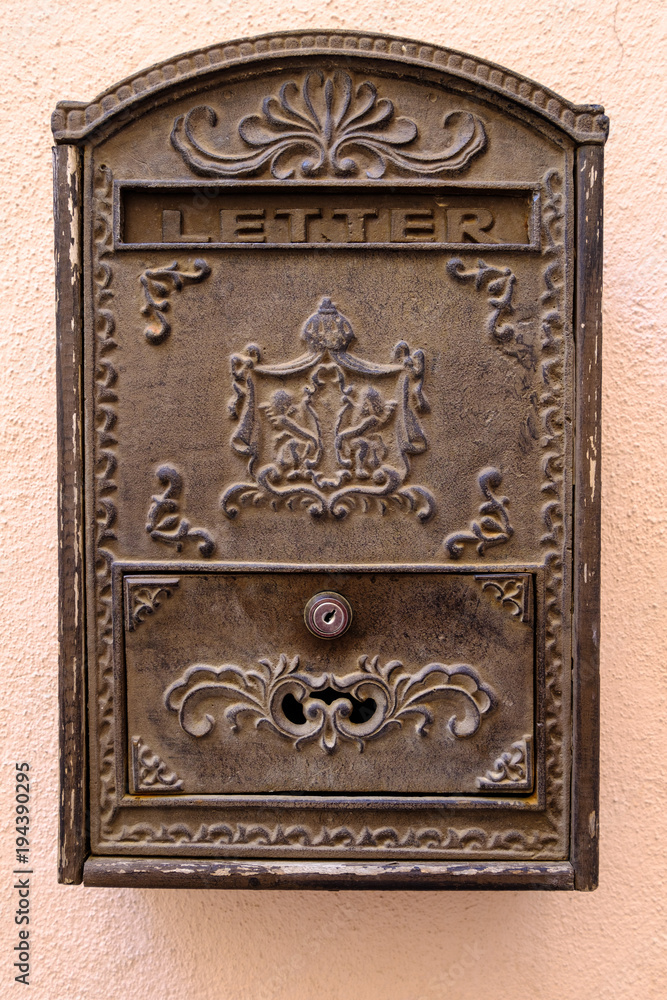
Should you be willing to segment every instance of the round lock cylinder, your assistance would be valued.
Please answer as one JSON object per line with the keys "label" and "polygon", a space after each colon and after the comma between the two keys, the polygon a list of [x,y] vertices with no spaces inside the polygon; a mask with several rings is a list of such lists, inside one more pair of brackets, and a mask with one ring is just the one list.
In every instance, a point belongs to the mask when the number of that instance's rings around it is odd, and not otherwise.
{"label": "round lock cylinder", "polygon": [[353,616],[352,609],[346,598],[336,592],[321,592],[311,597],[304,608],[304,620],[307,627],[312,634],[320,638],[331,639],[337,638],[344,634],[350,626]]}

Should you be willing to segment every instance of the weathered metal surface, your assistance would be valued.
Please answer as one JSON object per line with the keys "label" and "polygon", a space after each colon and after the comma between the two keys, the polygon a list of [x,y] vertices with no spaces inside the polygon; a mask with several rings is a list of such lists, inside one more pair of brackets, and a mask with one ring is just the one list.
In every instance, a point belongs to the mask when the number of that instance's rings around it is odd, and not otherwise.
{"label": "weathered metal surface", "polygon": [[596,889],[598,878],[600,706],[599,696],[601,471],[602,246],[603,178],[602,149],[585,146],[578,150],[577,168],[578,186],[577,211],[579,242],[575,327],[577,331],[577,370],[585,375],[585,390],[578,393],[576,423],[580,429],[575,456],[575,487],[578,499],[574,537],[574,625],[573,688],[574,704],[573,727],[574,764],[572,833],[572,852],[576,867],[576,888],[583,890]]}
{"label": "weathered metal surface", "polygon": [[[53,122],[57,141],[83,143],[84,413],[75,399],[65,404],[88,427],[84,476],[88,676],[90,850],[110,881],[124,885],[131,870],[113,865],[124,855],[348,863],[512,862],[509,868],[439,880],[424,866],[419,881],[442,885],[571,887],[571,858],[578,887],[594,886],[597,834],[585,836],[583,811],[596,822],[594,750],[572,764],[571,751],[594,732],[599,485],[575,507],[573,445],[578,443],[577,490],[586,477],[580,442],[591,434],[586,461],[599,470],[598,410],[585,403],[601,293],[596,268],[575,252],[575,210],[584,188],[599,207],[600,167],[606,124],[601,108],[578,108],[498,68],[436,49],[347,34],[249,41],[156,68],[140,81],[123,83],[90,106],[60,105]],[[572,546],[586,555],[586,579],[575,576],[576,648],[572,648]],[[294,883],[277,871],[256,884]],[[412,885],[415,879],[396,875],[377,884]],[[579,221],[580,247],[597,235]],[[63,776],[81,795],[83,778]]]}
{"label": "weathered metal surface", "polygon": [[[278,574],[269,567],[257,572],[184,573],[158,591],[162,596],[154,614],[125,638],[124,650],[118,652],[118,684],[126,686],[128,735],[139,734],[154,751],[178,771],[181,792],[195,794],[287,792],[476,794],[480,786],[502,795],[516,790],[516,774],[489,784],[480,782],[513,741],[534,733],[534,623],[493,598],[482,597],[484,582],[468,574],[416,572],[316,573],[306,571]],[[315,635],[304,626],[302,612],[307,596],[333,582],[357,611],[350,629],[336,639]],[[145,577],[123,576],[134,607],[146,590]],[[150,791],[164,794],[169,784],[157,779]],[[519,584],[529,589],[533,577],[526,574]],[[143,604],[132,615],[139,623]],[[522,793],[533,789],[518,781]]]}
{"label": "weathered metal surface", "polygon": [[244,889],[378,890],[399,889],[422,890],[468,890],[472,888],[487,890],[553,890],[574,888],[574,874],[570,862],[444,862],[406,863],[320,862],[297,861],[257,863],[237,861],[226,862],[196,859],[179,860],[100,857],[91,857],[85,862],[84,883],[89,886],[111,887],[115,886],[169,888],[179,887],[217,889],[223,888]]}
{"label": "weathered metal surface", "polygon": [[59,853],[58,872],[59,880],[66,883],[80,883],[86,851],[84,834],[87,772],[85,746],[86,717],[87,713],[85,673],[84,587],[82,428],[82,284],[81,261],[82,213],[82,166],[80,152],[71,146],[54,149],[54,216],[56,232],[56,364],[58,395],[58,485],[59,617],[60,801]]}

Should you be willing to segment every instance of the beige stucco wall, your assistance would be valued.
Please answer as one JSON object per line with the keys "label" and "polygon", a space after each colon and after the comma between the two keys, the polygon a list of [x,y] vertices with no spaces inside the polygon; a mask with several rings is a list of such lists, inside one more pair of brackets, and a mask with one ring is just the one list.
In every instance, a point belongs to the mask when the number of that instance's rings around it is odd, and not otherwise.
{"label": "beige stucco wall", "polygon": [[[667,996],[665,845],[665,627],[666,515],[665,372],[667,368],[665,277],[667,198],[664,167],[667,132],[663,108],[667,79],[667,4],[662,0],[351,0],[180,0],[3,0],[0,181],[2,189],[0,421],[2,425],[0,609],[1,687],[0,862],[3,885],[0,956],[0,996],[22,995],[11,970],[14,925],[9,906],[13,853],[11,799],[14,759],[30,759],[34,773],[32,996],[57,1000],[265,1000],[445,1000],[518,1000],[648,1000]],[[132,71],[185,50],[245,34],[294,27],[354,27],[419,37],[489,58],[537,79],[572,100],[603,102],[613,121],[606,166],[604,406],[601,885],[595,894],[503,893],[262,893],[67,888],[56,884],[57,749],[56,700],[56,484],[50,112],[58,98],[85,99]]]}

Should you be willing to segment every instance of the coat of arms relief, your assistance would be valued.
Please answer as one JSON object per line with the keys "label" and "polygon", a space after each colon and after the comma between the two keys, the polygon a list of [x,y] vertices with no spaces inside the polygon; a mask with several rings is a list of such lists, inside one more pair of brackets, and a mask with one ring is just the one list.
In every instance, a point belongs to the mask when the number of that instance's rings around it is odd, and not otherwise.
{"label": "coat of arms relief", "polygon": [[387,364],[368,360],[349,351],[355,335],[349,321],[328,298],[323,298],[317,311],[305,323],[302,335],[307,352],[280,364],[265,364],[259,346],[251,344],[230,359],[235,397],[230,404],[230,416],[239,423],[231,439],[232,449],[247,461],[247,481],[231,484],[222,495],[222,509],[228,518],[236,517],[242,505],[267,503],[276,510],[281,506],[293,510],[303,506],[315,518],[329,515],[341,520],[353,509],[385,511],[392,506],[411,511],[424,523],[435,510],[435,499],[425,487],[407,483],[411,458],[424,452],[428,443],[419,417],[429,411],[423,388],[425,355],[402,341],[396,345]]}

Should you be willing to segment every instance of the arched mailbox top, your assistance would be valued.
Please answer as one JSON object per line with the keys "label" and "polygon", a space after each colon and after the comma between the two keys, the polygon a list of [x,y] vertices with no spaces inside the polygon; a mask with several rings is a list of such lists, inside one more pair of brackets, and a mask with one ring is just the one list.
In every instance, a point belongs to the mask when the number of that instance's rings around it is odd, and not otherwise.
{"label": "arched mailbox top", "polygon": [[91,102],[60,101],[52,117],[52,128],[56,143],[71,144],[90,141],[99,128],[124,124],[164,97],[172,100],[175,92],[186,93],[194,84],[199,90],[226,70],[247,67],[289,67],[290,60],[297,59],[301,68],[308,59],[321,63],[326,56],[339,61],[342,57],[351,70],[372,65],[379,71],[388,64],[403,64],[406,73],[422,79],[434,72],[468,95],[490,100],[510,111],[529,112],[553,125],[578,144],[605,144],[609,123],[600,104],[572,104],[550,89],[494,63],[458,51],[393,36],[346,31],[274,33],[205,47],[162,62],[128,77],[102,92]]}

